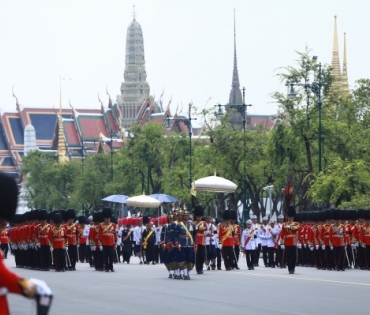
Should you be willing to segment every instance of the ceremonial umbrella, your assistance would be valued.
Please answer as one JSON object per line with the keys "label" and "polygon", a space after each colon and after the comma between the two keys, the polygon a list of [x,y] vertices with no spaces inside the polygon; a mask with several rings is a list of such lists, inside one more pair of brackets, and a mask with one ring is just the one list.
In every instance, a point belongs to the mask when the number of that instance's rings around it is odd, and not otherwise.
{"label": "ceremonial umbrella", "polygon": [[144,195],[140,195],[138,196],[131,197],[126,200],[126,204],[127,206],[131,206],[139,208],[158,208],[161,202],[156,199],[149,196]]}
{"label": "ceremonial umbrella", "polygon": [[126,203],[127,199],[131,197],[124,195],[117,194],[119,195],[111,195],[104,198],[101,200],[105,201],[118,203],[122,203],[122,204]]}
{"label": "ceremonial umbrella", "polygon": [[151,194],[153,195],[148,195],[151,197],[161,202],[161,203],[163,202],[167,203],[165,202],[177,202],[178,200],[178,199],[172,196],[165,194]]}
{"label": "ceremonial umbrella", "polygon": [[195,181],[195,187],[196,191],[204,191],[220,193],[233,193],[237,189],[237,185],[231,181],[226,179],[225,178],[214,175],[215,176],[210,176],[199,179]]}

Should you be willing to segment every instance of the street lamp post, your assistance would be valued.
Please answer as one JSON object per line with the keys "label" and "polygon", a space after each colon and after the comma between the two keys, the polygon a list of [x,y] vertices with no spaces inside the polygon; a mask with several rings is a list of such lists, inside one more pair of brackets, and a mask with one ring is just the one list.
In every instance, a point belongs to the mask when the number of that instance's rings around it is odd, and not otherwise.
{"label": "street lamp post", "polygon": [[216,113],[216,117],[221,118],[224,114],[221,107],[223,106],[228,108],[237,110],[242,116],[243,132],[243,187],[243,217],[244,221],[243,223],[245,227],[246,225],[245,221],[246,222],[249,218],[249,214],[247,210],[247,198],[246,175],[246,138],[245,134],[246,130],[246,114],[247,108],[248,106],[252,106],[252,104],[245,104],[245,87],[243,87],[243,104],[236,105],[228,104],[229,105],[224,105],[218,104],[218,110]]}
{"label": "street lamp post", "polygon": [[[149,144],[145,143],[145,147],[147,163],[147,189],[146,194],[149,195],[150,195],[150,166],[148,158],[150,156],[149,151],[148,145]],[[148,209],[147,209],[148,211],[150,210]]]}
{"label": "street lamp post", "polygon": [[[184,119],[180,118],[172,118],[172,120],[177,120],[182,122],[185,123],[188,129],[189,141],[189,152],[190,156],[189,163],[189,189],[191,189],[192,185],[192,126],[191,121],[193,120],[197,120],[196,118],[192,118],[191,115],[191,110],[192,104],[190,103],[189,102],[188,109],[189,107],[188,118]],[[169,130],[171,129],[170,120],[170,118],[167,118],[167,122],[166,129]],[[189,212],[193,211],[192,210],[192,205],[190,202]]]}
{"label": "street lamp post", "polygon": [[268,190],[269,194],[269,198],[270,210],[270,219],[272,215],[272,190],[274,189],[274,185],[270,185],[265,187],[264,186],[263,190]]}
{"label": "street lamp post", "polygon": [[[322,72],[322,66],[320,62],[318,65],[318,71],[317,80],[310,84],[308,83],[295,83],[287,82],[287,85],[290,86],[290,91],[288,97],[293,100],[296,98],[297,94],[294,90],[294,86],[299,86],[303,87],[307,90],[309,89],[315,94],[317,98],[319,118],[318,131],[318,173],[320,174],[322,171],[322,90],[327,84],[323,81]],[[322,211],[322,205],[321,202],[318,206],[318,211]],[[313,56],[313,60],[317,60],[317,56]]]}
{"label": "street lamp post", "polygon": [[[83,145],[82,143],[81,158],[81,173],[83,177],[84,169],[84,158],[85,158]],[[84,204],[82,201],[82,213],[86,215],[86,213],[84,213]],[[82,142],[83,144],[83,141]]]}

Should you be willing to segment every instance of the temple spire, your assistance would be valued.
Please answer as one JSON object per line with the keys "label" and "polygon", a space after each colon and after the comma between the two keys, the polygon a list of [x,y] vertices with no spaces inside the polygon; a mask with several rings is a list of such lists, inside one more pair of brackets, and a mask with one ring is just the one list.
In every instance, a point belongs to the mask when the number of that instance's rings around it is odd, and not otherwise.
{"label": "temple spire", "polygon": [[338,43],[337,26],[337,17],[335,14],[334,19],[335,19],[334,24],[334,31],[333,48],[332,57],[331,68],[332,66],[331,74],[336,77],[337,82],[333,83],[337,85],[341,83],[340,82],[341,73],[339,55]]}
{"label": "temple spire", "polygon": [[57,148],[58,154],[58,161],[59,163],[63,163],[68,162],[68,158],[66,154],[66,144],[64,136],[63,124],[62,111],[62,101],[61,76],[60,78],[60,108],[58,116],[58,150]]}
{"label": "temple spire", "polygon": [[234,11],[234,58],[233,69],[232,84],[232,88],[230,92],[229,103],[231,105],[235,105],[242,104],[242,97],[240,87],[239,77],[238,73],[237,62],[236,39],[236,25],[235,12],[235,8]]}
{"label": "temple spire", "polygon": [[343,63],[342,80],[343,87],[347,92],[349,87],[348,81],[347,68],[347,61],[346,44],[346,33],[344,33],[344,46],[343,59]]}

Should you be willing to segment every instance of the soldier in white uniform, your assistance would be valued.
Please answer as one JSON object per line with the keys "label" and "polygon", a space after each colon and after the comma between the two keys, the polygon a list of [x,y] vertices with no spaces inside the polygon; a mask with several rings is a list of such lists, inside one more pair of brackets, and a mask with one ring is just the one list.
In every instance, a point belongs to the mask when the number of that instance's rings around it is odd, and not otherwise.
{"label": "soldier in white uniform", "polygon": [[256,244],[257,232],[254,228],[251,220],[247,220],[246,225],[247,225],[246,229],[243,230],[242,235],[241,246],[246,256],[247,266],[248,264],[248,270],[254,270],[254,265],[255,259],[254,257],[256,252],[255,247],[256,249]]}
{"label": "soldier in white uniform", "polygon": [[154,254],[154,259],[155,263],[162,263],[162,250],[160,245],[161,241],[161,235],[162,227],[163,226],[159,225],[158,218],[155,222],[153,229],[154,229],[156,241],[155,243]]}
{"label": "soldier in white uniform", "polygon": [[260,228],[260,224],[258,223],[257,222],[257,216],[255,215],[251,215],[252,225],[256,232],[255,235],[257,236],[255,240],[256,249],[255,250],[255,256],[254,267],[259,266],[259,260],[261,248],[261,241],[259,237],[258,236],[257,230]]}
{"label": "soldier in white uniform", "polygon": [[261,241],[261,243],[263,254],[263,259],[265,267],[269,267],[269,261],[271,261],[271,258],[269,257],[268,246],[269,241],[273,238],[269,231],[268,220],[266,216],[262,218],[263,224],[259,227],[258,232],[258,236]]}
{"label": "soldier in white uniform", "polygon": [[119,227],[118,224],[116,228],[117,230],[117,244],[116,242],[117,248],[117,253],[118,263],[122,262],[121,261],[122,249],[121,243],[122,245],[122,233],[124,229],[124,227],[123,226]]}
{"label": "soldier in white uniform", "polygon": [[222,257],[221,253],[222,245],[220,245],[218,235],[218,231],[219,225],[217,219],[215,221],[215,225],[217,230],[214,232],[213,241],[214,245],[216,249],[217,261],[217,270],[222,270],[221,267]]}
{"label": "soldier in white uniform", "polygon": [[[215,246],[215,242],[214,239],[215,231],[217,234],[217,229],[215,225],[211,222],[211,216],[207,216],[205,220],[207,225],[207,228],[205,232],[206,237],[205,242],[206,240],[206,252],[205,254],[207,270],[210,270],[211,267],[214,271],[216,267],[215,261],[217,257],[217,250]],[[211,261],[211,266],[210,264]]]}
{"label": "soldier in white uniform", "polygon": [[[143,230],[144,232],[145,228],[142,223],[142,219],[140,218],[139,217],[138,225],[133,230],[133,237],[135,245],[135,254],[140,260],[140,264],[143,264],[142,258],[143,260],[142,249],[142,245],[141,245]],[[145,261],[145,256],[144,258],[144,263]]]}
{"label": "soldier in white uniform", "polygon": [[[94,267],[93,252],[92,250],[91,252],[91,246],[87,246],[86,245],[87,255],[87,259],[89,263],[90,267]],[[93,217],[91,214],[87,219],[87,221],[90,223],[85,225],[85,230],[86,228],[88,234],[89,236],[90,229],[93,225]],[[87,236],[87,245],[89,244],[89,239]]]}
{"label": "soldier in white uniform", "polygon": [[278,246],[277,239],[278,238],[280,234],[280,230],[274,220],[270,220],[270,224],[268,230],[272,238],[268,239],[268,244],[269,264],[270,267],[275,268],[276,264],[275,253],[276,255],[276,250]]}

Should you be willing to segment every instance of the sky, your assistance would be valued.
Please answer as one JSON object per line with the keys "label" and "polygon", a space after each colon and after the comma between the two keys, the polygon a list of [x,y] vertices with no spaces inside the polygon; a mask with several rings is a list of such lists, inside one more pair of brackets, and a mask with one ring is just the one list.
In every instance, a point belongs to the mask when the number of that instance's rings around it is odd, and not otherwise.
{"label": "sky", "polygon": [[69,108],[69,100],[74,108],[100,108],[98,94],[105,105],[109,104],[106,89],[114,100],[119,93],[125,66],[125,45],[127,28],[133,18],[133,5],[135,5],[136,19],[141,25],[144,38],[147,79],[156,101],[164,90],[164,106],[172,98],[171,109],[173,113],[183,104],[184,112],[190,101],[199,109],[228,102],[232,79],[234,40],[234,7],[236,14],[236,41],[240,84],[246,88],[246,103],[254,105],[247,110],[252,114],[276,114],[278,108],[271,98],[271,92],[287,90],[276,75],[286,66],[293,65],[297,55],[296,51],[303,52],[307,46],[321,63],[331,63],[334,26],[334,15],[337,15],[340,62],[343,56],[343,32],[347,33],[347,57],[349,84],[353,88],[357,79],[369,77],[370,67],[370,46],[368,42],[370,0],[313,0],[309,1],[299,0],[119,0],[0,0],[0,109],[2,113],[16,111],[15,100],[12,95],[13,86],[21,107],[59,107],[60,77],[65,78],[62,82],[62,107]]}

